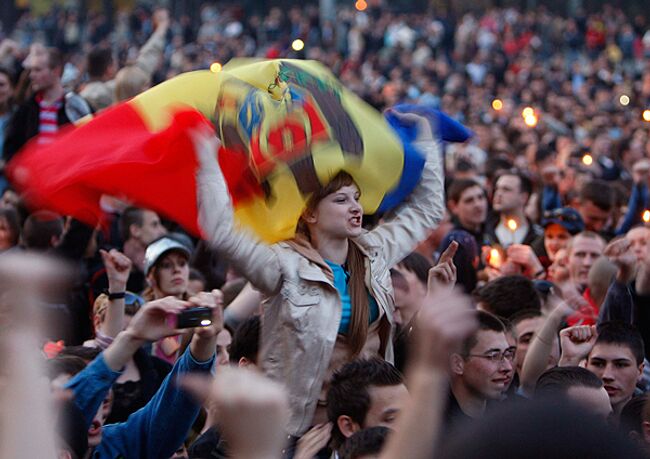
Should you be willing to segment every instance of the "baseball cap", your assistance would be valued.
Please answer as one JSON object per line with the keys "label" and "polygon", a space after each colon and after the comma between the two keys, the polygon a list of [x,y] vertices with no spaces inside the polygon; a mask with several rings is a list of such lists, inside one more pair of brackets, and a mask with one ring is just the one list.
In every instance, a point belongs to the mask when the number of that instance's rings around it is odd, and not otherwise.
{"label": "baseball cap", "polygon": [[191,255],[190,249],[184,244],[175,239],[168,236],[164,236],[159,239],[151,243],[147,248],[145,254],[144,272],[147,276],[150,270],[162,256],[171,251],[179,251],[186,255],[189,259]]}
{"label": "baseball cap", "polygon": [[545,228],[553,223],[558,224],[565,228],[571,235],[576,235],[584,230],[584,223],[578,211],[570,207],[564,207],[544,212],[542,223],[542,226]]}

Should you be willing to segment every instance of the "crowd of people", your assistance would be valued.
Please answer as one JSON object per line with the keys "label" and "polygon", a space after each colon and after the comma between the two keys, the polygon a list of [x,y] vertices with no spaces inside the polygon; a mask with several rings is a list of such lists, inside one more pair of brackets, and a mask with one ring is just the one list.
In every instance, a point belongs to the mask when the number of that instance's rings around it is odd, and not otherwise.
{"label": "crowd of people", "polygon": [[[219,7],[209,1],[201,8],[200,23],[141,6],[112,18],[57,8],[43,17],[26,12],[0,42],[0,141],[3,168],[28,142],[51,143],[63,127],[111,107],[181,73],[204,68],[217,73],[234,57],[315,59],[325,64],[349,90],[380,111],[404,103],[436,108],[469,127],[474,135],[467,143],[443,144],[436,127],[414,113],[393,113],[417,127],[416,146],[426,160],[421,179],[409,198],[390,214],[364,218],[355,179],[342,172],[310,196],[293,239],[269,246],[236,229],[230,199],[214,152],[220,140],[206,135],[196,137],[200,240],[157,212],[106,195],[102,203],[111,228],[91,227],[72,217],[28,207],[28,192],[22,196],[3,175],[0,179],[0,398],[0,457],[140,458],[384,458],[548,456],[553,457],[643,457],[650,454],[650,365],[645,365],[650,348],[650,24],[645,16],[630,17],[613,5],[567,17],[540,8],[529,11],[496,8],[455,18],[451,13],[403,14],[380,2],[338,7],[336,21],[320,23],[318,7],[271,8],[265,15],[249,15],[238,7]],[[180,320],[193,308],[208,308],[202,326]]]}

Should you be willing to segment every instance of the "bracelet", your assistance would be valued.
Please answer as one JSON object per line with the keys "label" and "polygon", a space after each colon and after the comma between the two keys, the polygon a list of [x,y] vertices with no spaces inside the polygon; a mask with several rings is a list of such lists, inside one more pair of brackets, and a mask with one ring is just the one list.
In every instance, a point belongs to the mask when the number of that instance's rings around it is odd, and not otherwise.
{"label": "bracelet", "polygon": [[124,291],[121,292],[111,293],[109,291],[108,295],[108,299],[111,300],[124,299],[126,295],[126,292]]}

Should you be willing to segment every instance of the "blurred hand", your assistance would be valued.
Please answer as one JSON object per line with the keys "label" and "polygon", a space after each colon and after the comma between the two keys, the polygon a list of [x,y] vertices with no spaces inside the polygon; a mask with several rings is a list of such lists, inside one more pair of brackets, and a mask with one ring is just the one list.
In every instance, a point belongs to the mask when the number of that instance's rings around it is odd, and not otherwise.
{"label": "blurred hand", "polygon": [[559,186],[561,178],[560,173],[560,169],[555,165],[548,165],[543,168],[540,172],[543,184],[546,186],[551,186],[555,187]]}
{"label": "blurred hand", "polygon": [[434,140],[431,124],[427,118],[413,113],[405,113],[390,109],[389,109],[403,124],[411,124],[417,126],[417,131],[416,142],[430,142]]}
{"label": "blurred hand", "polygon": [[568,281],[563,282],[555,282],[555,286],[554,293],[561,297],[553,299],[555,300],[559,307],[562,307],[567,316],[573,314],[573,313],[582,309],[591,309],[588,302],[580,293],[575,286],[575,285]]}
{"label": "blurred hand", "polygon": [[523,275],[533,278],[539,273],[545,270],[533,250],[529,245],[517,244],[510,245],[507,250],[507,257],[508,261],[516,264],[522,267]]}
{"label": "blurred hand", "polygon": [[217,152],[221,145],[220,141],[210,129],[208,126],[200,126],[189,132],[193,142],[198,160],[200,165],[203,170],[209,171],[213,169],[219,169],[217,158]]}
{"label": "blurred hand", "polygon": [[114,293],[125,292],[132,265],[131,260],[125,255],[115,249],[111,249],[110,251],[100,250],[100,254],[106,269],[106,273],[108,278],[109,292]]}
{"label": "blurred hand", "polygon": [[598,336],[595,325],[581,325],[567,328],[560,331],[560,340],[562,351],[560,362],[560,366],[577,365],[587,356],[593,347]]}
{"label": "blurred hand", "polygon": [[610,242],[604,250],[604,254],[618,269],[616,281],[627,284],[635,277],[637,260],[635,255],[631,248],[631,243],[628,239],[623,237]]}
{"label": "blurred hand", "polygon": [[508,259],[503,263],[499,269],[500,276],[523,275],[524,269],[522,265],[515,263]]}
{"label": "blurred hand", "polygon": [[632,168],[632,174],[633,180],[635,184],[646,183],[646,184],[650,183],[650,160],[645,158],[640,160],[635,163]]}
{"label": "blurred hand", "polygon": [[199,399],[209,403],[214,403],[218,414],[217,422],[231,448],[232,457],[281,457],[281,451],[285,444],[286,436],[285,429],[289,413],[287,396],[283,386],[250,369],[225,367],[220,369],[216,377],[186,376],[180,383]]}
{"label": "blurred hand", "polygon": [[153,23],[155,29],[167,29],[170,24],[170,20],[169,11],[165,8],[160,8],[155,11],[153,17]]}
{"label": "blurred hand", "polygon": [[149,342],[156,341],[169,336],[173,336],[184,332],[184,330],[176,328],[177,320],[177,315],[185,309],[190,306],[189,302],[183,301],[171,296],[146,303],[142,306],[131,320],[126,330],[136,339]]}
{"label": "blurred hand", "polygon": [[315,457],[317,453],[327,445],[331,437],[332,423],[318,424],[304,434],[298,441],[294,459],[311,459]]}
{"label": "blurred hand", "polygon": [[441,255],[437,265],[430,269],[430,276],[433,276],[439,286],[446,288],[453,288],[457,280],[457,269],[453,261],[455,255],[459,246],[458,242],[452,241],[448,248]]}

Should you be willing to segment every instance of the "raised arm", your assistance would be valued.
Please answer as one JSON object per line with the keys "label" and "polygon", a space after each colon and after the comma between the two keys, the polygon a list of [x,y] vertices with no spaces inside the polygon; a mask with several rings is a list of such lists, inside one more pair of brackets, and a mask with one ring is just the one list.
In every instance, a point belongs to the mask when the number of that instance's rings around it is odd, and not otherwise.
{"label": "raised arm", "polygon": [[100,456],[134,458],[169,458],[182,444],[198,415],[200,407],[195,398],[179,387],[179,377],[194,372],[209,374],[214,366],[216,343],[216,336],[223,328],[223,316],[214,291],[213,294],[202,293],[190,299],[195,305],[210,306],[214,309],[212,326],[196,328],[189,348],[177,362],[152,399],[142,408],[131,415],[126,422],[105,426],[102,444],[100,444]]}
{"label": "raised arm", "polygon": [[154,14],[154,21],[156,24],[156,28],[146,43],[141,48],[137,57],[135,64],[141,69],[151,76],[156,69],[160,61],[163,51],[165,43],[165,37],[169,28],[170,21],[168,9],[159,9]]}
{"label": "raised arm", "polygon": [[552,347],[556,344],[555,338],[565,317],[573,312],[566,304],[560,301],[547,318],[543,326],[535,335],[523,363],[520,381],[521,394],[532,398],[539,377],[546,369],[548,362],[548,358],[552,351]]}
{"label": "raised arm", "polygon": [[258,289],[270,293],[277,291],[281,280],[281,268],[277,255],[271,247],[260,242],[242,228],[235,228],[233,208],[223,175],[217,162],[216,153],[220,145],[218,140],[207,128],[193,132],[193,138],[200,167],[197,177],[197,191],[199,222],[205,240],[217,251],[225,256],[234,266],[241,273]]}
{"label": "raised arm", "polygon": [[[109,251],[99,250],[105,267],[108,280],[109,303],[107,307],[104,320],[100,326],[98,331],[103,335],[107,337],[114,338],[121,332],[124,326],[124,312],[125,304],[124,297],[119,297],[126,291],[126,287],[132,264],[129,258],[115,249]],[[110,294],[119,294],[111,299]]]}
{"label": "raised arm", "polygon": [[430,231],[437,226],[444,216],[444,189],[440,141],[434,139],[430,123],[423,117],[412,114],[402,114],[402,120],[416,124],[418,131],[417,139],[414,143],[416,147],[426,157],[426,161],[419,184],[390,220],[380,225],[376,229],[360,237],[370,245],[379,247],[388,266],[393,266],[401,260],[413,250],[417,244],[426,238]]}

